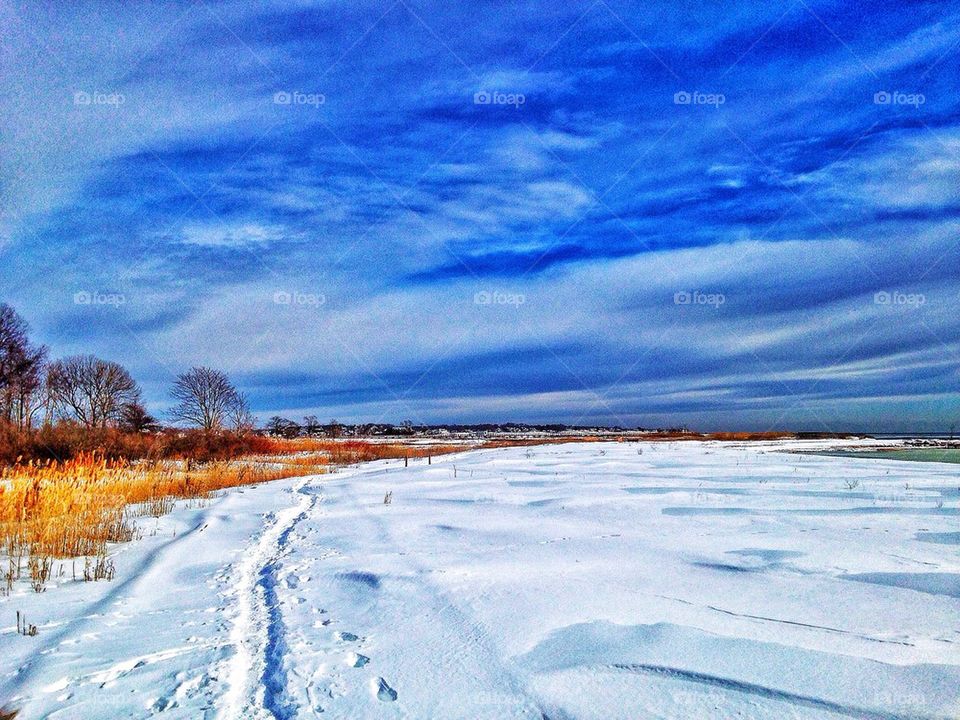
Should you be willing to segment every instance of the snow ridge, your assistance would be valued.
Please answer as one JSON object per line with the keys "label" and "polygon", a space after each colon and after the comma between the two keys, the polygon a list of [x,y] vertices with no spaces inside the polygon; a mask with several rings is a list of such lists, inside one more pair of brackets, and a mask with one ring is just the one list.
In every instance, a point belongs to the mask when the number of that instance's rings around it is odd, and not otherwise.
{"label": "snow ridge", "polygon": [[662,676],[693,683],[716,687],[735,692],[783,702],[800,707],[826,711],[833,714],[855,718],[859,720],[924,720],[928,717],[932,720],[948,720],[944,717],[919,716],[861,708],[834,702],[816,697],[786,691],[715,675],[668,666],[636,663],[615,663],[610,666],[614,669],[629,672]]}

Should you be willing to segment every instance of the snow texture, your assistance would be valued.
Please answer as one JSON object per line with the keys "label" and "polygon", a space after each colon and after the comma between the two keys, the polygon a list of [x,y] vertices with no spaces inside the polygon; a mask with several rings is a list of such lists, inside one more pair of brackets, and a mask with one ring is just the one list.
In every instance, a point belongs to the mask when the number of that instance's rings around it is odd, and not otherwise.
{"label": "snow texture", "polygon": [[[575,444],[469,452],[416,463],[377,462],[331,474],[231,490],[202,507],[181,506],[168,517],[142,522],[143,539],[116,548],[117,581],[73,582],[68,560],[64,579],[38,596],[22,585],[0,603],[0,701],[20,709],[20,718],[331,718],[490,719],[785,718],[948,719],[960,715],[960,564],[957,465],[794,454],[789,450],[823,448],[823,441],[746,444],[705,442]],[[17,610],[40,629],[36,637],[19,636],[14,623]]]}

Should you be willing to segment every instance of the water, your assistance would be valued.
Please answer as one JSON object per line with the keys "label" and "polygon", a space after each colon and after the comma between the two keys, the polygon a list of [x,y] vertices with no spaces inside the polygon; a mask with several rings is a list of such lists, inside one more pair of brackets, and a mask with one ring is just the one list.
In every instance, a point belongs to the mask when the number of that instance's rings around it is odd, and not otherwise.
{"label": "water", "polygon": [[923,448],[912,448],[881,450],[839,450],[813,454],[833,456],[882,459],[921,462],[960,463],[960,448],[921,447]]}
{"label": "water", "polygon": [[952,431],[944,431],[940,432],[926,432],[904,433],[867,433],[863,435],[882,440],[899,440],[920,439],[943,440],[951,440],[960,438],[960,433]]}

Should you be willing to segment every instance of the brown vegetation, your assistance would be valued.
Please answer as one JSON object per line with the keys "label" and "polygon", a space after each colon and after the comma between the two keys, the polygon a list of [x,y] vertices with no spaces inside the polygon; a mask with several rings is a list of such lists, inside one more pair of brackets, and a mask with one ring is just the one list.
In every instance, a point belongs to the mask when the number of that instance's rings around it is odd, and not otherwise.
{"label": "brown vegetation", "polygon": [[766,431],[764,432],[717,432],[708,434],[705,439],[728,441],[766,441],[784,439],[791,439],[796,437],[796,433],[781,431]]}
{"label": "brown vegetation", "polygon": [[[0,469],[0,552],[8,557],[8,566],[3,573],[7,591],[27,571],[34,590],[41,592],[51,577],[54,559],[87,557],[83,577],[90,580],[113,578],[113,566],[106,557],[108,544],[136,538],[136,517],[158,517],[171,511],[177,499],[204,499],[225,488],[326,472],[332,466],[389,458],[420,457],[464,450],[460,445],[417,445],[308,439],[286,440],[254,436],[244,439],[228,436],[180,433],[167,438],[146,441],[147,451],[161,451],[175,457],[182,450],[182,459],[112,459],[101,453],[81,454],[71,460],[31,460]],[[197,455],[225,455],[241,448],[248,454],[230,459],[196,460]],[[119,436],[115,442],[131,444],[131,439]]]}

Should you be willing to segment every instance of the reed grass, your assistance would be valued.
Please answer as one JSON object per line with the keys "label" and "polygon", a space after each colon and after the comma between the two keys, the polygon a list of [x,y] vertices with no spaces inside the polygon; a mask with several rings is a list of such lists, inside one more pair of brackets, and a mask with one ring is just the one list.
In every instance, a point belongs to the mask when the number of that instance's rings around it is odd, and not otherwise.
{"label": "reed grass", "polygon": [[28,461],[0,469],[0,555],[6,555],[8,565],[0,573],[7,593],[27,570],[32,588],[40,593],[50,579],[53,559],[86,557],[84,579],[112,579],[114,566],[107,558],[109,544],[129,541],[137,537],[136,518],[159,517],[170,512],[178,499],[203,500],[226,488],[327,472],[334,466],[391,458],[417,458],[464,450],[460,445],[417,445],[308,439],[272,440],[261,444],[268,454],[199,463],[191,459],[146,461],[111,460],[95,453],[83,454],[66,461]]}

